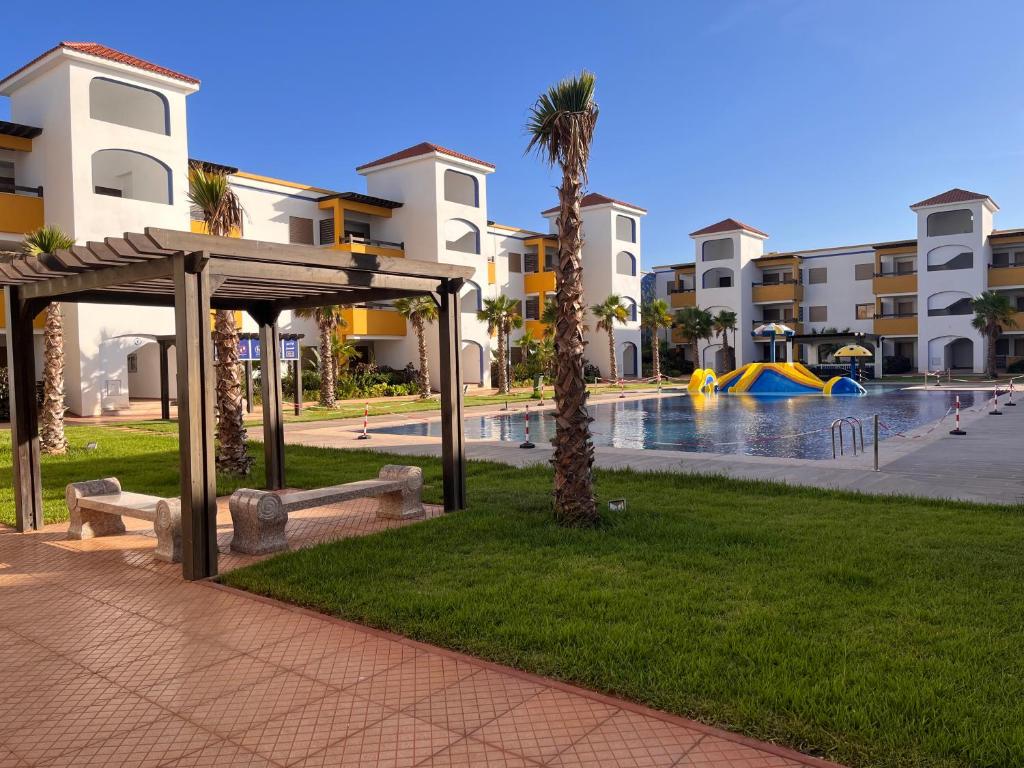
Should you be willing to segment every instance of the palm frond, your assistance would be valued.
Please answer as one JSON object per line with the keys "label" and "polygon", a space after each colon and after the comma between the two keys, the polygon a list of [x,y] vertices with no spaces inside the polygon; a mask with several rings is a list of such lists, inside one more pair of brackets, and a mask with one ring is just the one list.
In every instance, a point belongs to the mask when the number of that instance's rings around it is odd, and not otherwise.
{"label": "palm frond", "polygon": [[42,254],[52,254],[60,250],[69,248],[75,244],[75,239],[56,226],[52,225],[44,225],[26,235],[23,245],[23,249],[26,254],[32,256],[38,256]]}
{"label": "palm frond", "polygon": [[228,237],[233,230],[240,230],[246,213],[239,199],[231,187],[226,174],[204,169],[198,165],[193,165],[189,172],[189,189],[187,197],[191,204],[200,210],[210,235]]}
{"label": "palm frond", "polygon": [[594,97],[596,79],[594,73],[584,70],[579,75],[567,77],[549,88],[546,92],[540,95],[530,111],[526,126],[529,137],[526,153],[534,151],[548,164],[580,169],[582,181],[586,181],[587,166],[599,109]]}

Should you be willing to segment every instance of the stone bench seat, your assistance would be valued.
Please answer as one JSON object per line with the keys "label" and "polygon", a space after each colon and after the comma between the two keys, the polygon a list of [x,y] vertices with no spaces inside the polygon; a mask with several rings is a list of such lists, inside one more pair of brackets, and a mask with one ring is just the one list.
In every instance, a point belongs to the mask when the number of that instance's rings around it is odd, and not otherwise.
{"label": "stone bench seat", "polygon": [[377,518],[392,519],[410,519],[424,517],[424,511],[421,500],[422,482],[422,469],[413,466],[385,465],[380,471],[377,479],[358,481],[318,489],[293,491],[285,493],[248,489],[238,489],[230,496],[229,505],[233,526],[232,551],[245,554],[265,554],[288,549],[285,531],[289,513],[364,498],[379,498]]}
{"label": "stone bench seat", "polygon": [[128,517],[145,520],[153,523],[157,541],[155,558],[168,562],[181,562],[181,537],[180,500],[123,491],[117,477],[68,484],[66,491],[66,501],[69,513],[68,539],[78,540],[123,534],[126,530],[122,517]]}

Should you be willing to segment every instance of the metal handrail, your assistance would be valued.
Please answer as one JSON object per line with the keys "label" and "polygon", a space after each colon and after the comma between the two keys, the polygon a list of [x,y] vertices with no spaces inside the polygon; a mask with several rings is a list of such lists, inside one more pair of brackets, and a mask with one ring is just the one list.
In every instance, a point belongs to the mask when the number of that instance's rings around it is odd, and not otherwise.
{"label": "metal handrail", "polygon": [[908,275],[916,275],[919,271],[915,269],[913,270],[900,272],[896,271],[888,271],[874,272],[873,277],[896,277]]}
{"label": "metal handrail", "polygon": [[343,235],[340,239],[340,244],[355,243],[383,247],[395,248],[404,250],[404,242],[398,242],[379,240],[353,235]]}
{"label": "metal handrail", "polygon": [[43,198],[43,186],[33,187],[29,187],[13,184],[0,184],[0,192],[11,194],[24,193],[31,194],[37,197]]}
{"label": "metal handrail", "polygon": [[695,287],[688,288],[676,286],[671,286],[668,290],[668,294],[681,293],[685,293],[697,291]]}
{"label": "metal handrail", "polygon": [[858,418],[850,416],[834,419],[831,425],[831,436],[833,455],[833,459],[837,458],[836,449],[836,432],[838,427],[839,443],[839,456],[845,455],[844,434],[843,429],[844,425],[849,425],[850,429],[853,455],[857,456],[857,437],[859,432],[860,442],[860,449],[863,454],[865,447],[862,422]]}

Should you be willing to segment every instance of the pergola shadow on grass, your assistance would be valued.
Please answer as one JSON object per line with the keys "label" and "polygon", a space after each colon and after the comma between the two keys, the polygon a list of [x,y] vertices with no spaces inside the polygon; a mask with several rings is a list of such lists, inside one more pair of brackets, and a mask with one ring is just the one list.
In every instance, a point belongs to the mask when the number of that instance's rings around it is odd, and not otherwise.
{"label": "pergola shadow on grass", "polygon": [[142,233],[129,233],[35,258],[23,258],[0,264],[0,285],[4,285],[9,356],[9,378],[16,528],[21,532],[42,528],[43,520],[32,328],[32,320],[50,301],[174,307],[182,532],[182,566],[185,579],[201,579],[217,573],[214,426],[215,377],[209,316],[212,309],[245,311],[258,323],[264,369],[278,374],[261,376],[264,450],[267,490],[284,488],[284,424],[280,372],[280,334],[277,321],[283,311],[326,305],[347,305],[412,296],[431,295],[439,306],[439,320],[444,506],[447,512],[465,507],[465,458],[462,412],[459,289],[472,270],[461,266],[342,252],[317,248],[148,228]]}

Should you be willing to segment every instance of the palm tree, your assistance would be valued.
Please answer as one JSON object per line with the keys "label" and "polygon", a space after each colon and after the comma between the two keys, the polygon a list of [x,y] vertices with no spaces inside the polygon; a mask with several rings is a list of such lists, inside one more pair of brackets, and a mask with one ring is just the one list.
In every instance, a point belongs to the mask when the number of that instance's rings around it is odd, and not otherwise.
{"label": "palm tree", "polygon": [[562,179],[559,189],[557,291],[557,318],[555,324],[555,344],[558,356],[554,386],[556,406],[556,426],[552,461],[554,469],[554,514],[562,525],[593,526],[600,520],[594,495],[592,470],[594,457],[584,375],[583,298],[581,196],[599,110],[594,98],[595,76],[585,70],[577,76],[564,79],[543,93],[532,107],[526,128],[530,136],[527,151],[535,150],[548,165],[561,167]]}
{"label": "palm tree", "polygon": [[[68,451],[68,445],[64,428],[65,402],[63,318],[60,305],[56,302],[51,302],[45,311],[44,342],[43,401],[40,415],[40,452],[50,455],[63,455]],[[75,239],[55,226],[42,226],[26,236],[23,247],[27,255],[37,258],[44,254],[51,254],[74,245]]]}
{"label": "palm tree", "polygon": [[320,383],[319,405],[325,408],[335,408],[335,385],[337,370],[337,361],[332,349],[337,328],[348,327],[342,313],[343,308],[334,304],[322,307],[295,309],[295,316],[304,319],[311,319],[316,322],[319,332],[319,365]]}
{"label": "palm tree", "polygon": [[628,321],[629,314],[627,308],[622,303],[619,295],[611,294],[602,302],[591,307],[590,311],[597,319],[596,326],[598,330],[605,331],[608,335],[610,361],[610,377],[613,382],[618,380],[618,374],[614,330],[615,323],[624,324]]}
{"label": "palm tree", "polygon": [[428,366],[428,360],[426,344],[424,333],[426,325],[432,323],[437,319],[438,313],[437,306],[431,298],[426,296],[397,299],[394,303],[394,308],[412,324],[418,340],[419,361],[418,382],[421,398],[429,397],[431,393]]}
{"label": "palm tree", "polygon": [[652,375],[656,382],[660,384],[661,377],[660,358],[660,348],[661,340],[659,336],[661,330],[671,328],[673,320],[669,310],[668,304],[665,300],[656,298],[652,300],[643,307],[642,314],[643,325],[651,331],[652,339]]}
{"label": "palm tree", "polygon": [[699,345],[700,340],[707,340],[711,338],[713,329],[713,318],[709,312],[698,307],[686,307],[677,312],[675,318],[675,326],[680,329],[683,336],[692,344],[694,368],[700,368]]}
{"label": "palm tree", "polygon": [[[218,447],[216,462],[218,469],[231,474],[243,476],[248,475],[253,462],[247,451],[247,434],[244,424],[243,390],[238,351],[238,330],[233,312],[226,310],[216,310],[214,325],[214,342],[216,350],[216,391],[218,415]],[[245,212],[236,194],[231,188],[226,174],[203,169],[199,164],[190,167],[188,201],[200,211],[210,235],[225,237],[241,229]]]}
{"label": "palm tree", "polygon": [[477,312],[477,320],[487,323],[488,334],[497,334],[498,380],[498,389],[500,394],[507,394],[509,390],[510,375],[509,366],[508,346],[509,336],[513,329],[522,328],[523,320],[519,312],[519,302],[503,295],[491,299],[484,299],[483,308]]}
{"label": "palm tree", "polygon": [[545,325],[543,333],[545,337],[553,337],[558,316],[558,305],[555,298],[548,298],[545,302],[540,318],[541,322]]}
{"label": "palm tree", "polygon": [[726,371],[731,371],[736,369],[735,351],[734,347],[729,344],[728,336],[728,332],[732,331],[734,340],[737,324],[737,313],[733,311],[722,309],[713,318],[713,331],[721,338],[723,349],[725,353],[725,361]]}
{"label": "palm tree", "polygon": [[989,290],[982,293],[971,301],[975,315],[972,321],[972,326],[983,333],[987,342],[986,367],[986,375],[992,378],[996,378],[996,342],[1006,328],[1016,327],[1014,316],[1016,312],[1016,308],[1004,294]]}

